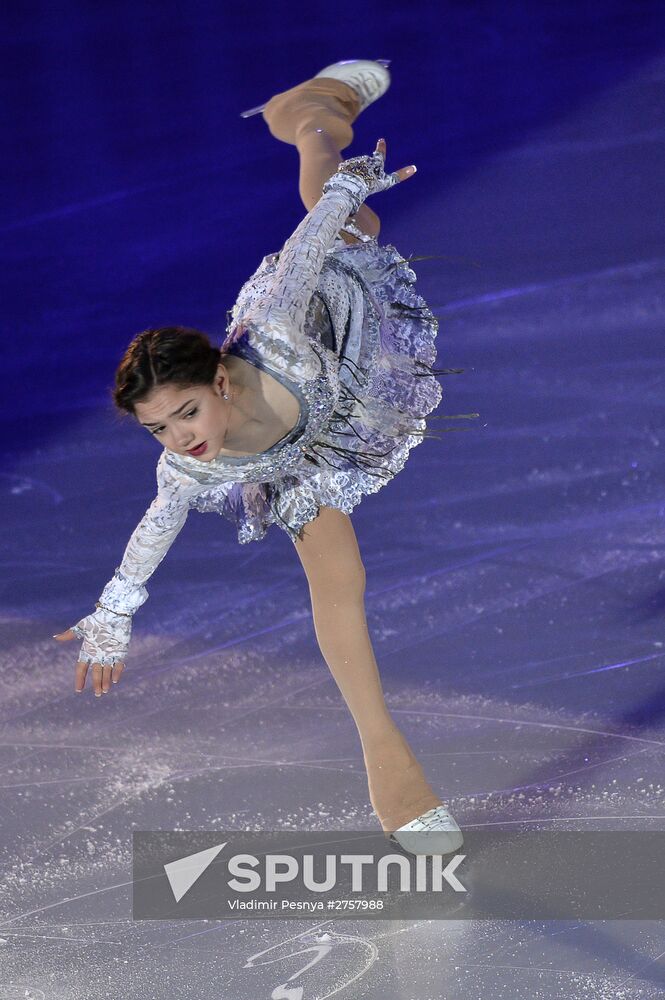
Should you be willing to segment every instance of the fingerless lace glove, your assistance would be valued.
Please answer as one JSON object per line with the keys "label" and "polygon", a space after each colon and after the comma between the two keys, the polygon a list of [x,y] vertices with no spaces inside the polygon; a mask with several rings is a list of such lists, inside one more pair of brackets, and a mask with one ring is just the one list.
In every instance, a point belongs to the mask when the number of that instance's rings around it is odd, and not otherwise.
{"label": "fingerless lace glove", "polygon": [[71,631],[83,642],[78,659],[82,662],[106,665],[124,662],[130,643],[133,613],[147,600],[148,592],[144,586],[138,586],[125,577],[118,566],[113,577],[105,586],[96,605],[97,610],[84,618],[71,627]]}
{"label": "fingerless lace glove", "polygon": [[384,174],[384,155],[378,150],[371,155],[365,155],[342,161],[338,166],[336,171],[324,184],[322,189],[324,193],[330,190],[344,190],[352,200],[352,214],[356,213],[366,198],[375,193],[385,190],[400,182],[396,173]]}
{"label": "fingerless lace glove", "polygon": [[78,658],[80,662],[110,665],[125,661],[131,636],[132,616],[119,614],[99,607],[95,612],[82,619],[70,629],[78,638],[83,640]]}

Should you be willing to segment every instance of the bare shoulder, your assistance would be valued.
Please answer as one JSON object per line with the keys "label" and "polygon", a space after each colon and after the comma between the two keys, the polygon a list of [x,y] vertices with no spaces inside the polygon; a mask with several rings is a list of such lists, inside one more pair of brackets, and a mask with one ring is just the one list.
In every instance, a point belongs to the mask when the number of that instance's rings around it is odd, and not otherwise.
{"label": "bare shoulder", "polygon": [[247,421],[234,444],[234,450],[223,449],[221,453],[233,456],[259,453],[269,448],[284,437],[296,425],[300,415],[300,405],[298,399],[278,379],[239,356],[228,355],[223,362],[227,367],[234,397],[234,405]]}

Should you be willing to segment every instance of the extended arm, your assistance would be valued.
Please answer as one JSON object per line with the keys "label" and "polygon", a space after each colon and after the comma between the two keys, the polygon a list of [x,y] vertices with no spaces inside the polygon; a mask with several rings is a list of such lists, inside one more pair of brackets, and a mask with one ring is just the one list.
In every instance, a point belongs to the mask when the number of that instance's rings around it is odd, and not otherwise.
{"label": "extended arm", "polygon": [[161,489],[131,535],[120,564],[116,569],[113,578],[106,584],[99,599],[101,606],[116,612],[133,614],[149,598],[145,584],[163,559],[186,521],[189,507],[183,499],[167,490]]}
{"label": "extended arm", "polygon": [[157,467],[158,493],[130,537],[120,564],[102,591],[95,611],[57,638],[81,638],[83,642],[78,660],[77,690],[82,690],[88,665],[110,666],[124,665],[131,635],[132,616],[147,599],[149,593],[144,585],[165,556],[186,521],[190,499],[202,488],[188,477],[179,475],[166,466],[164,452]]}
{"label": "extended arm", "polygon": [[380,140],[372,156],[362,156],[343,161],[335,173],[324,183],[322,196],[286,242],[276,263],[272,261],[268,270],[262,271],[256,286],[253,279],[244,285],[232,312],[228,335],[221,347],[224,351],[247,330],[250,335],[250,340],[272,363],[285,369],[294,377],[304,379],[315,378],[321,364],[304,333],[304,325],[308,306],[316,287],[326,254],[347,217],[356,212],[367,197],[376,192],[386,190],[415,173],[415,167],[407,167],[389,174],[384,173],[385,140]]}
{"label": "extended arm", "polygon": [[354,204],[352,193],[340,187],[326,192],[301,222],[282,248],[278,260],[267,274],[258,295],[244,297],[242,291],[231,315],[230,332],[222,348],[226,348],[245,331],[249,331],[250,342],[271,361],[297,377],[314,378],[319,368],[319,363],[304,332],[304,324],[308,306],[317,285],[326,255]]}

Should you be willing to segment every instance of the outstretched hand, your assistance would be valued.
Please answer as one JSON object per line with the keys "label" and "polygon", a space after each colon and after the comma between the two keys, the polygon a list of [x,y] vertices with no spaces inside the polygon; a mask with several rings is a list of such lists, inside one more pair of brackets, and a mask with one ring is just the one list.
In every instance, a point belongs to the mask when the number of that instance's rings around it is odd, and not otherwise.
{"label": "outstretched hand", "polygon": [[[92,667],[91,682],[95,695],[99,696],[109,691],[112,683],[118,683],[125,666],[124,662],[119,662],[115,664],[102,664],[95,662],[90,663],[79,660],[76,664],[75,679],[75,690],[78,694],[83,691],[89,667]],[[82,637],[71,628],[53,636],[57,641],[64,642]]]}
{"label": "outstretched hand", "polygon": [[335,173],[323,184],[323,193],[340,188],[346,190],[351,196],[352,211],[357,211],[360,205],[369,196],[389,189],[414,175],[416,171],[415,165],[410,165],[390,173],[385,173],[386,139],[380,138],[372,154],[353,157],[340,162]]}
{"label": "outstretched hand", "polygon": [[[410,165],[393,172],[393,174],[400,182],[412,177],[416,172],[418,168],[414,165]],[[385,166],[386,150],[386,139],[379,139],[374,153],[379,153],[381,156]]]}

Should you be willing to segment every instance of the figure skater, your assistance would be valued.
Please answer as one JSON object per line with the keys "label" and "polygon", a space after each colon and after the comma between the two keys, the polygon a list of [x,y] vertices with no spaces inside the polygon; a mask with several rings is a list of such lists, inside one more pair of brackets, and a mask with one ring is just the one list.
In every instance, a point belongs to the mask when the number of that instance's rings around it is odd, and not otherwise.
{"label": "figure skater", "polygon": [[341,161],[340,152],[352,142],[354,119],[389,88],[387,60],[344,60],[243,115],[261,113],[273,137],[297,147],[300,162],[299,191],[308,213],[279,253],[268,255],[242,288],[230,313],[222,347],[214,347],[202,331],[180,326],[144,330],[132,339],[117,369],[112,399],[119,410],[134,417],[163,447],[157,465],[158,493],[129,539],[121,564],[102,592],[94,612],[54,638],[83,640],[76,667],[75,691],[81,692],[90,666],[95,695],[107,693],[124,671],[133,615],[148,597],[145,584],[185,523],[190,508],[218,512],[235,523],[240,544],[262,539],[269,525],[276,524],[289,534],[307,577],[316,636],[322,654],[355,721],[361,741],[371,804],[388,838],[412,853],[444,854],[458,850],[464,841],[458,825],[435,792],[386,706],[364,612],[365,572],[349,514],[365,495],[376,492],[403,468],[410,452],[426,435],[426,418],[443,397],[436,375],[461,369],[433,369],[437,320],[414,288],[416,276],[394,247],[377,243],[380,221],[364,199],[414,175],[415,165],[385,174],[386,142],[380,139],[373,154]]}

